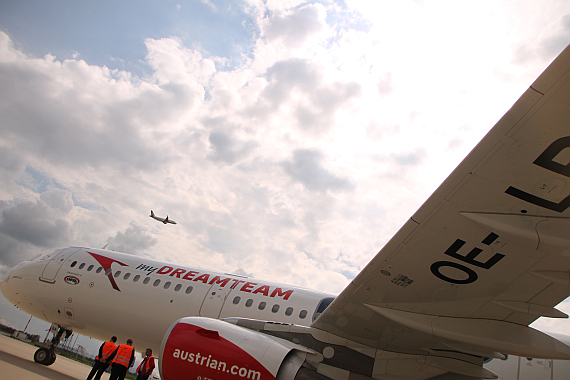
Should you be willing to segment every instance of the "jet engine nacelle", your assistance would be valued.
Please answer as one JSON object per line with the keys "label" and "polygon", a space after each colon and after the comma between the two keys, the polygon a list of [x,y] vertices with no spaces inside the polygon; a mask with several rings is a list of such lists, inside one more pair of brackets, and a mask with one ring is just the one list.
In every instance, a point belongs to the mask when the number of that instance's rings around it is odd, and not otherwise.
{"label": "jet engine nacelle", "polygon": [[294,380],[304,360],[305,353],[297,350],[293,344],[219,320],[200,317],[187,317],[179,320],[173,324],[167,332],[161,345],[159,367],[162,380],[175,380],[187,378],[198,379],[219,379],[284,380]]}

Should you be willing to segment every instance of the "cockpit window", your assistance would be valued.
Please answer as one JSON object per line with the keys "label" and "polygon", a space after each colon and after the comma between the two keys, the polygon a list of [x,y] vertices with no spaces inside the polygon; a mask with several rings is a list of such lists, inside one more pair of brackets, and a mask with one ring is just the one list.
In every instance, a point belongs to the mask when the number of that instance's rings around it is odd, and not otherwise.
{"label": "cockpit window", "polygon": [[43,255],[43,252],[41,252],[37,254],[36,255],[29,259],[29,261],[33,261],[36,260]]}
{"label": "cockpit window", "polygon": [[312,320],[315,321],[335,299],[334,297],[329,297],[321,300],[318,305],[314,314]]}
{"label": "cockpit window", "polygon": [[66,248],[59,248],[55,249],[49,249],[46,251],[41,252],[36,255],[35,255],[28,261],[38,261],[36,260],[43,261],[49,261],[59,253],[65,249]]}
{"label": "cockpit window", "polygon": [[61,248],[59,249],[52,249],[45,251],[38,255],[34,256],[31,260],[48,261],[49,261],[56,256],[66,248]]}

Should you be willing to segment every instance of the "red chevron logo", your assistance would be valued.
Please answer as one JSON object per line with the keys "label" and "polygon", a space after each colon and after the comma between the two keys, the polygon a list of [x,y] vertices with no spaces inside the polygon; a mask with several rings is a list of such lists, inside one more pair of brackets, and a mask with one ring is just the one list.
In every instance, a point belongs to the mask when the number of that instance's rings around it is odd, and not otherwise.
{"label": "red chevron logo", "polygon": [[[103,268],[106,271],[111,269],[112,263],[117,263],[122,266],[129,266],[117,260],[100,255],[95,253],[89,252],[88,252],[91,256],[95,258]],[[112,286],[115,290],[120,291],[120,290],[113,277],[112,272],[110,272],[107,276]]]}

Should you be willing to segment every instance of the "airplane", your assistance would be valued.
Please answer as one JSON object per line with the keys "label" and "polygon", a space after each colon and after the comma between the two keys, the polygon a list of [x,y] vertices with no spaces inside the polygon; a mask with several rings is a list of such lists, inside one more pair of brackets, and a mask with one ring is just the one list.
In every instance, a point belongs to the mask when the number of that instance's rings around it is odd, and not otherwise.
{"label": "airplane", "polygon": [[555,306],[570,296],[570,45],[550,65],[452,173],[338,296],[238,275],[159,262],[127,254],[93,248],[75,247],[53,249],[39,254],[11,269],[0,282],[1,293],[15,306],[33,316],[51,323],[55,333],[51,342],[35,351],[34,361],[49,366],[55,359],[54,346],[71,331],[102,340],[114,334],[122,341],[131,338],[139,352],[150,346],[158,355],[161,379],[355,380],[495,379],[561,379],[570,372],[570,336],[542,332],[529,326],[540,317],[569,318]]}
{"label": "airplane", "polygon": [[150,217],[163,223],[164,224],[169,224],[167,223],[174,224],[178,224],[174,221],[169,219],[168,214],[166,218],[156,217],[152,209],[151,212]]}

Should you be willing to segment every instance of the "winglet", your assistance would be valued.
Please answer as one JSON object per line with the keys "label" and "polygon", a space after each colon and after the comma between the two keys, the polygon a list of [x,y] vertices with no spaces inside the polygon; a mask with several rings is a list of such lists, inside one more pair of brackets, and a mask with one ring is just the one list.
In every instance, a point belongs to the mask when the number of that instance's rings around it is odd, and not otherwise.
{"label": "winglet", "polygon": [[155,214],[154,216],[153,210],[151,210],[151,214],[150,217],[154,218]]}

